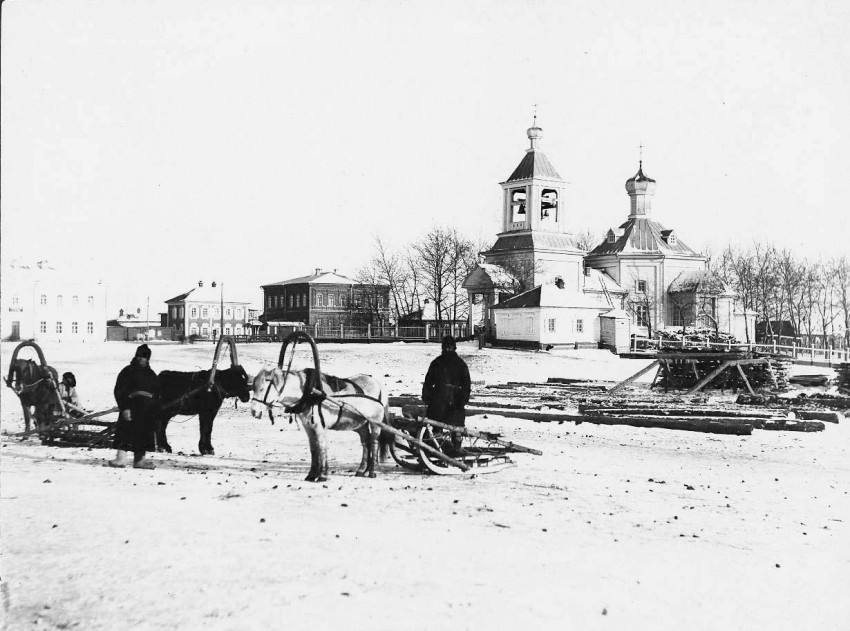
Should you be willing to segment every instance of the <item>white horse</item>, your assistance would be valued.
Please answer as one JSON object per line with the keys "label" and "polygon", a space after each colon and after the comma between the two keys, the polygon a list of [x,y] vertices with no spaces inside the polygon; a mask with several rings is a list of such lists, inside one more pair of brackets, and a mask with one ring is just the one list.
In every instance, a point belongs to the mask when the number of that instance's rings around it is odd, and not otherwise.
{"label": "white horse", "polygon": [[306,480],[319,482],[327,480],[328,468],[326,430],[353,430],[359,434],[363,451],[361,463],[356,472],[356,476],[376,477],[375,466],[376,460],[383,460],[393,436],[371,421],[388,422],[388,397],[377,380],[367,375],[357,375],[344,379],[322,374],[319,381],[317,371],[310,369],[294,371],[271,367],[262,369],[254,378],[251,411],[254,418],[261,418],[266,410],[273,423],[273,409],[279,407],[287,414],[295,415],[301,423],[308,437],[311,453],[311,467]]}

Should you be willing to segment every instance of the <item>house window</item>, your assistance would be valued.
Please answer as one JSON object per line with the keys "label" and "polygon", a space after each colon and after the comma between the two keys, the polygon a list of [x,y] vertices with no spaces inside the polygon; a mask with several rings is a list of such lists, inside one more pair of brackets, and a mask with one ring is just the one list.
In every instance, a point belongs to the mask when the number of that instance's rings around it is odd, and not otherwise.
{"label": "house window", "polygon": [[77,334],[78,332],[78,322],[74,321],[71,324],[71,333],[73,334]]}
{"label": "house window", "polygon": [[267,296],[266,300],[268,309],[271,309],[273,305],[273,300],[272,296]]}
{"label": "house window", "polygon": [[202,330],[202,336],[204,337],[208,337],[209,335],[209,331],[208,327],[203,327]]}
{"label": "house window", "polygon": [[612,244],[616,242],[616,236],[613,230],[609,230],[606,236],[606,239],[607,243]]}
{"label": "house window", "polygon": [[637,292],[645,294],[647,290],[647,282],[644,280],[638,280],[637,283]]}
{"label": "house window", "polygon": [[292,308],[293,306],[293,295],[290,294],[288,298],[288,304],[289,308]]}
{"label": "house window", "polygon": [[220,318],[221,314],[220,307],[215,307],[214,310],[214,317],[216,318]]}
{"label": "house window", "polygon": [[231,318],[231,308],[227,308],[225,312],[225,317],[227,318]]}
{"label": "house window", "polygon": [[323,294],[317,292],[315,296],[315,303],[317,307],[319,307],[323,306]]}
{"label": "house window", "polygon": [[55,329],[57,334],[61,334],[63,329],[61,321],[57,321],[56,324]]}
{"label": "house window", "polygon": [[377,305],[378,309],[383,309],[384,307],[384,301],[383,297],[379,296],[377,299]]}
{"label": "house window", "polygon": [[197,325],[193,323],[193,324],[190,325],[190,335],[197,335],[198,331]]}
{"label": "house window", "polygon": [[202,318],[206,319],[207,317],[208,319],[208,307],[204,306],[202,309]]}
{"label": "house window", "polygon": [[702,308],[700,315],[700,326],[708,328],[712,328],[716,326],[717,322],[716,320],[717,314],[717,297],[708,297],[703,299]]}
{"label": "house window", "polygon": [[40,304],[42,305],[46,305],[47,303],[47,298],[46,294],[41,294],[40,299]]}
{"label": "house window", "polygon": [[354,298],[354,305],[357,309],[358,308],[362,306],[362,296],[359,294],[355,294],[353,298]]}
{"label": "house window", "polygon": [[19,306],[19,298],[17,295],[12,297],[12,301],[11,302],[12,306]]}
{"label": "house window", "polygon": [[88,304],[89,306],[93,306],[94,304],[94,297],[90,295],[89,295],[87,299]]}
{"label": "house window", "polygon": [[551,318],[547,320],[547,328],[548,332],[552,333],[556,332],[556,320],[555,318]]}
{"label": "house window", "polygon": [[577,319],[576,322],[576,332],[579,333],[583,333],[584,331],[584,324],[583,319]]}
{"label": "house window", "polygon": [[40,324],[40,333],[47,333],[47,322],[45,321],[41,321]]}
{"label": "house window", "polygon": [[242,309],[240,308],[236,308],[234,311],[234,315],[237,320],[242,319]]}
{"label": "house window", "polygon": [[181,320],[183,317],[184,311],[182,306],[180,307],[178,307],[178,316]]}
{"label": "house window", "polygon": [[637,326],[649,327],[649,313],[647,305],[635,305],[635,314],[636,322]]}
{"label": "house window", "polygon": [[94,332],[93,322],[87,322],[87,333],[89,334],[93,334]]}
{"label": "house window", "polygon": [[197,311],[198,313],[197,307],[192,306],[194,307],[191,308],[191,318],[197,318]]}
{"label": "house window", "polygon": [[63,297],[61,294],[56,296],[56,305],[58,306],[62,306],[63,304]]}
{"label": "house window", "polygon": [[343,308],[346,306],[346,298],[344,295],[340,295],[339,298],[339,306]]}
{"label": "house window", "polygon": [[77,295],[73,295],[72,299],[72,303],[73,305],[77,305],[79,301],[78,297]]}
{"label": "house window", "polygon": [[328,294],[327,302],[327,306],[330,307],[334,307],[334,296],[333,292]]}
{"label": "house window", "polygon": [[225,330],[225,335],[230,335],[231,333],[231,328],[229,324],[227,325],[225,325],[224,332]]}

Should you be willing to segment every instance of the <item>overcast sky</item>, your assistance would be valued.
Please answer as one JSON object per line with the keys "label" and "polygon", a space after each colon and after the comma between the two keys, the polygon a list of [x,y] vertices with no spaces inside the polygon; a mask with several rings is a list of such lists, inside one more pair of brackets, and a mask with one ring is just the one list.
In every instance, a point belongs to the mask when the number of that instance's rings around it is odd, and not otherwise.
{"label": "overcast sky", "polygon": [[846,183],[850,168],[850,4],[845,1],[623,2],[250,1],[6,0],[2,12],[2,257],[42,260],[103,278],[109,285],[111,310],[164,301],[202,279],[224,281],[225,296],[260,302],[259,285],[308,274],[317,266],[351,275],[370,257],[375,235],[401,249],[433,226],[453,226],[472,239],[492,242],[500,227],[501,183],[524,156],[535,104],[544,136],[541,147],[569,185],[566,208],[572,227],[602,232],[625,221],[629,206],[623,183],[635,172],[642,143],[645,173],[659,182],[652,215],[697,249],[764,240],[816,257],[850,253]]}

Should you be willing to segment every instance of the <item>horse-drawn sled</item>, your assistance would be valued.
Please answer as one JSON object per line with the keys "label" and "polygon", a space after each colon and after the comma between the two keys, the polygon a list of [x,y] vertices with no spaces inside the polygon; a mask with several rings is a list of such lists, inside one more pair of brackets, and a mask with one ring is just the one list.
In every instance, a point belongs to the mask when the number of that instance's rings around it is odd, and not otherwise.
{"label": "horse-drawn sled", "polygon": [[[83,408],[63,397],[57,371],[47,364],[43,350],[32,340],[22,342],[14,349],[6,382],[20,399],[25,421],[24,431],[16,435],[23,438],[36,434],[44,444],[93,448],[111,446],[116,430],[117,420],[106,420],[106,416],[119,412],[118,406],[95,412]],[[224,399],[237,396],[244,402],[248,400],[247,376],[238,361],[235,343],[231,336],[223,336],[218,339],[211,370],[192,372],[163,371],[158,375],[165,403],[160,404],[160,420],[155,442],[150,448],[163,451],[171,451],[166,438],[166,429],[169,419],[178,414],[200,416],[200,435],[199,450],[202,455],[214,453],[211,442],[213,420]],[[217,369],[224,345],[229,347],[231,366],[224,370]],[[26,347],[33,348],[38,360],[19,358],[19,352]]]}
{"label": "horse-drawn sled", "polygon": [[[307,434],[311,450],[311,468],[306,480],[311,481],[326,481],[328,471],[326,429],[349,429],[359,433],[363,450],[362,460],[355,475],[375,477],[375,461],[387,450],[398,465],[408,470],[443,475],[494,472],[512,465],[508,453],[520,452],[542,455],[540,451],[502,440],[497,433],[476,431],[439,422],[425,417],[423,406],[404,406],[401,416],[389,413],[387,394],[378,381],[367,375],[340,378],[322,374],[317,347],[314,340],[304,331],[295,331],[283,341],[277,366],[262,369],[255,377],[251,414],[260,419],[265,411],[274,424],[274,409],[280,409],[292,419],[297,419]],[[298,370],[291,368],[298,343],[306,343],[310,350],[310,367]]]}

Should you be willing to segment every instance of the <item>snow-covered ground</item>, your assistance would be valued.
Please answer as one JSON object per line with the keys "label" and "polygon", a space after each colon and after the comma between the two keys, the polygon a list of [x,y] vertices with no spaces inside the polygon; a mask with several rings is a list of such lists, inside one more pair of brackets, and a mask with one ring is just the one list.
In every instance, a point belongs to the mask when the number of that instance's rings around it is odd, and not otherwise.
{"label": "snow-covered ground", "polygon": [[[298,426],[252,419],[245,404],[225,403],[212,436],[218,456],[197,456],[198,420],[179,417],[168,428],[175,455],[156,454],[156,471],[105,468],[111,450],[49,447],[8,436],[23,429],[18,399],[4,386],[0,403],[3,435],[0,461],[3,629],[608,629],[850,629],[850,473],[848,425],[829,424],[820,434],[757,431],[745,438],[656,429],[532,422],[493,415],[470,417],[468,427],[499,430],[516,442],[544,451],[542,456],[516,454],[516,467],[488,475],[431,477],[408,472],[387,461],[375,480],[353,477],[361,448],[353,432],[329,434],[332,477],[322,484],[304,482],[310,459],[306,439]],[[486,349],[463,343],[458,351],[468,361],[475,386],[561,377],[620,380],[636,372],[647,361],[621,360],[604,351],[529,352]],[[323,371],[341,376],[362,371],[381,378],[391,395],[415,394],[437,346],[420,344],[366,345],[320,345]],[[83,404],[94,410],[111,408],[114,377],[133,355],[135,344],[45,344],[46,359],[61,372],[74,371]],[[152,368],[190,370],[210,367],[212,346],[154,345]],[[279,345],[242,345],[238,355],[249,374],[277,360]],[[0,358],[5,372],[14,345],[4,344]],[[801,366],[796,372],[822,371]]]}

